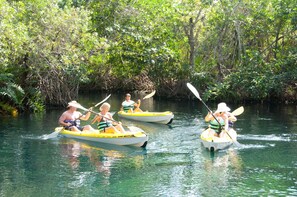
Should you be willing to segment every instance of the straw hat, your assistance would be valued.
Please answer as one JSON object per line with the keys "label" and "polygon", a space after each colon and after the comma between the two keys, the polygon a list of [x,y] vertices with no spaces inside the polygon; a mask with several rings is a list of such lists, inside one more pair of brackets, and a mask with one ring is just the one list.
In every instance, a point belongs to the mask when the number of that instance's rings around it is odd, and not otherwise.
{"label": "straw hat", "polygon": [[77,101],[73,100],[74,101],[69,102],[67,108],[70,107],[76,107],[79,103]]}
{"label": "straw hat", "polygon": [[230,111],[230,108],[225,104],[227,103],[221,102],[223,103],[219,103],[218,106],[217,111],[216,109],[215,113],[226,112]]}

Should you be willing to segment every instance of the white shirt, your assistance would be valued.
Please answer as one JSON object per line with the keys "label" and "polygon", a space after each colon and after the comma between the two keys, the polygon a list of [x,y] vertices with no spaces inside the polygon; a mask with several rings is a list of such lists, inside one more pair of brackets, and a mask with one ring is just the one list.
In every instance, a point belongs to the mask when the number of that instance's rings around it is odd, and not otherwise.
{"label": "white shirt", "polygon": [[125,106],[128,107],[126,106],[131,106],[135,104],[136,103],[132,100],[128,100],[130,101],[124,100],[126,101],[122,102],[122,106],[125,107]]}

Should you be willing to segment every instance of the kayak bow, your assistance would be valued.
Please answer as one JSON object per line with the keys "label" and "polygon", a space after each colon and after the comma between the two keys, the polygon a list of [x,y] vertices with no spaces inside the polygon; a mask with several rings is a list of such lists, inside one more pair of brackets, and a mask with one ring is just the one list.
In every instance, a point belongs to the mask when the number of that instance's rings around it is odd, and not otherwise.
{"label": "kayak bow", "polygon": [[[209,151],[214,151],[226,149],[234,144],[234,140],[236,140],[237,136],[237,134],[235,130],[233,129],[229,129],[228,133],[230,134],[228,135],[226,134],[221,137],[217,137],[213,135],[214,132],[210,127],[202,132],[201,137],[200,135],[201,142],[205,148],[211,150]],[[221,131],[224,132],[226,131]]]}

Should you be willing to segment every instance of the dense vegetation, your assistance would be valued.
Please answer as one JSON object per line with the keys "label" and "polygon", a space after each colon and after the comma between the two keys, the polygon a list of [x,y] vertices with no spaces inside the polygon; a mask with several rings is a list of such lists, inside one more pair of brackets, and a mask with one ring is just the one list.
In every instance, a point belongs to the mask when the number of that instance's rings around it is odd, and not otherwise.
{"label": "dense vegetation", "polygon": [[13,112],[11,111],[30,109],[36,111],[43,110],[46,104],[60,105],[76,97],[79,90],[126,91],[149,91],[156,88],[158,95],[174,98],[186,98],[189,94],[185,85],[189,81],[203,92],[204,99],[244,100],[257,101],[297,101],[297,8],[295,0],[250,0],[236,1],[186,0],[182,1],[168,0],[143,0],[139,1],[123,0],[47,0],[0,0],[0,111]]}

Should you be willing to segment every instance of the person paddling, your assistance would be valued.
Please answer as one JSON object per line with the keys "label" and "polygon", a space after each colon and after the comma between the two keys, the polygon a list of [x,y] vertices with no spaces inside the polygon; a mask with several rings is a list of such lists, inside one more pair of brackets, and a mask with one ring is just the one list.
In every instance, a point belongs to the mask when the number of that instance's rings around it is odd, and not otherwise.
{"label": "person paddling", "polygon": [[[211,130],[215,136],[221,137],[223,136],[222,129],[223,129],[226,131],[230,130],[229,129],[229,123],[232,122],[236,121],[238,119],[231,113],[230,112],[230,108],[225,104],[227,103],[221,102],[223,103],[219,103],[217,109],[213,114],[209,112],[206,116],[205,119],[206,122],[209,122],[209,126],[211,129]],[[214,115],[215,117],[215,118],[213,117]]]}
{"label": "person paddling", "polygon": [[[60,125],[64,127],[65,129],[77,132],[89,130],[94,130],[90,125],[82,126],[80,126],[80,120],[88,120],[90,116],[91,112],[88,112],[88,113],[84,115],[80,112],[76,110],[78,109],[74,106],[78,106],[76,105],[80,104],[75,101],[70,101],[72,102],[69,102],[67,107],[68,109],[60,116],[59,121],[58,121]],[[92,110],[91,108],[90,110]]]}
{"label": "person paddling", "polygon": [[97,122],[98,122],[98,127],[99,131],[103,131],[105,132],[108,128],[112,128],[116,133],[125,133],[125,131],[122,126],[121,123],[116,123],[116,126],[113,126],[112,122],[113,118],[111,113],[109,112],[110,108],[110,104],[105,102],[105,103],[102,104],[100,108],[99,107],[100,113],[97,115],[96,115],[92,121],[92,125],[93,124]]}
{"label": "person paddling", "polygon": [[128,92],[128,94],[126,94],[125,99],[126,100],[122,102],[122,105],[121,110],[127,112],[141,112],[143,111],[139,108],[141,103],[140,99],[139,98],[136,104],[132,99],[131,101],[131,96]]}

